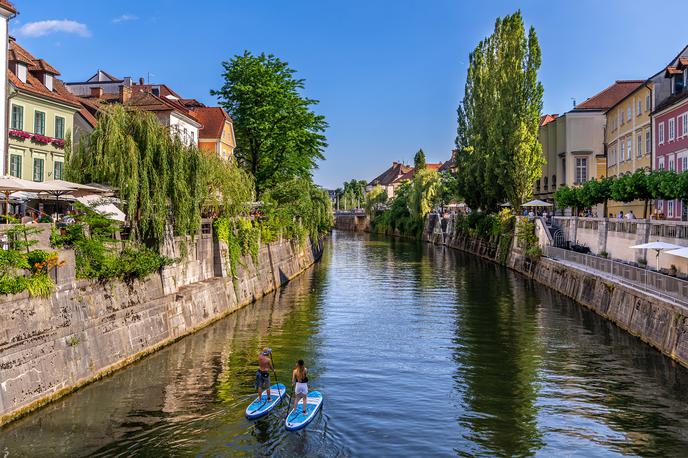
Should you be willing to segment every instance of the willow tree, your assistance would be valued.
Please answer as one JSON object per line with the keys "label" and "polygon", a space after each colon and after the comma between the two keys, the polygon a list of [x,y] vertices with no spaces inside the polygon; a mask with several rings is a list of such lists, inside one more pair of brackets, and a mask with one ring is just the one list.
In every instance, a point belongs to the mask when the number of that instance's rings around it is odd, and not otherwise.
{"label": "willow tree", "polygon": [[[144,241],[153,246],[159,246],[163,240],[166,225],[170,224],[176,234],[194,234],[199,227],[202,207],[207,200],[228,201],[229,197],[216,197],[230,186],[235,190],[248,184],[248,191],[236,195],[240,200],[251,199],[250,178],[231,172],[231,164],[226,164],[224,171],[204,153],[200,152],[196,147],[184,145],[177,136],[171,136],[168,128],[161,126],[154,114],[125,108],[119,105],[103,109],[99,116],[98,125],[86,139],[67,152],[66,163],[66,175],[69,180],[83,183],[96,182],[114,187],[124,206],[134,240]],[[232,185],[224,182],[228,179],[233,179]],[[241,206],[235,202],[236,209]]]}
{"label": "willow tree", "polygon": [[317,161],[324,159],[323,151],[327,144],[323,133],[328,126],[324,117],[315,113],[311,108],[319,102],[303,96],[304,80],[293,77],[295,72],[287,63],[272,55],[261,54],[256,56],[247,51],[242,55],[235,56],[232,60],[222,63],[224,83],[220,90],[212,90],[211,94],[218,96],[223,107],[232,114],[237,143],[235,154],[240,165],[254,176],[256,195],[260,197],[262,193],[278,183],[297,177],[310,180],[312,171],[317,165]]}
{"label": "willow tree", "polygon": [[543,88],[536,75],[541,63],[541,53],[534,27],[526,32],[520,11],[512,15],[497,19],[493,34],[480,42],[469,58],[469,66],[463,100],[458,110],[457,149],[457,167],[460,171],[460,190],[471,207],[494,210],[500,202],[507,200],[517,207],[532,194],[532,183],[540,176],[544,159],[538,139],[539,117],[542,106]]}

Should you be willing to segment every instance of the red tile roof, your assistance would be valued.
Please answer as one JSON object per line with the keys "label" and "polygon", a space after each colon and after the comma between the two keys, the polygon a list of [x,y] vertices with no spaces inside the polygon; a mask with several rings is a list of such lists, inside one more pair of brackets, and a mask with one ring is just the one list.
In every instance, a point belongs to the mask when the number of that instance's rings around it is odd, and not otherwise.
{"label": "red tile roof", "polygon": [[399,176],[404,174],[413,168],[397,162],[393,162],[392,166],[386,170],[381,174],[377,177],[372,180],[369,184],[371,186],[375,186],[380,185],[384,186],[392,184]]}
{"label": "red tile roof", "polygon": [[540,117],[540,127],[544,126],[553,121],[558,117],[558,114],[545,114]]}
{"label": "red tile roof", "polygon": [[58,71],[44,60],[42,59],[37,59],[32,62],[31,67],[31,71],[37,71],[50,73],[54,75],[60,75],[59,71]]}
{"label": "red tile roof", "polygon": [[191,114],[204,126],[199,132],[199,139],[220,139],[226,122],[231,122],[231,119],[222,107],[200,107],[192,110]]}
{"label": "red tile roof", "polygon": [[[400,182],[406,180],[411,180],[415,174],[415,169],[411,167],[411,170],[408,171],[403,175],[396,180],[394,180]],[[427,163],[426,165],[426,169],[430,170],[437,171],[442,167],[442,163]]]}
{"label": "red tile roof", "polygon": [[[60,80],[53,79],[53,90],[48,89],[32,72],[44,71],[39,69],[28,67],[26,82],[22,82],[16,75],[13,70],[13,66],[10,66],[8,73],[8,81],[20,91],[24,91],[39,96],[48,98],[63,103],[74,106],[76,108],[80,107],[79,100],[68,91]],[[42,64],[35,65],[44,65],[51,68],[45,61],[37,59],[13,40],[10,40],[9,46],[8,57],[13,60],[26,63],[27,58],[31,63],[42,62]]]}
{"label": "red tile roof", "polygon": [[17,12],[15,8],[12,3],[6,0],[0,0],[0,7],[1,7],[7,10],[12,13],[16,13]]}
{"label": "red tile roof", "polygon": [[627,96],[641,85],[645,83],[645,80],[618,80],[607,88],[580,104],[576,105],[572,111],[601,110],[606,110],[614,105]]}

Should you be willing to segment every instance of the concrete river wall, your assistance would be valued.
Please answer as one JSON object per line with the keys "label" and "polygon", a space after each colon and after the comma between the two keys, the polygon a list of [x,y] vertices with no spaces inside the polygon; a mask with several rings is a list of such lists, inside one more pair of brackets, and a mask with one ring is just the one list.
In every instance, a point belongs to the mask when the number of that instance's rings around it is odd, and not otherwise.
{"label": "concrete river wall", "polygon": [[[544,257],[535,262],[530,262],[514,239],[505,262],[507,266],[540,283],[549,287],[589,308],[660,351],[684,366],[688,367],[688,310],[683,306],[615,281],[601,275]],[[455,233],[452,219],[441,219],[433,213],[428,219],[423,236],[425,241],[450,247],[471,253],[496,262],[499,258],[498,248],[495,243]]]}
{"label": "concrete river wall", "polygon": [[235,278],[229,275],[226,260],[226,247],[213,238],[211,229],[206,227],[205,233],[185,242],[183,251],[179,240],[166,246],[167,254],[176,255],[186,251],[183,260],[144,280],[128,284],[121,282],[98,283],[74,278],[72,252],[61,252],[60,257],[67,260],[66,266],[58,272],[58,290],[48,298],[31,298],[25,293],[12,296],[0,296],[0,425],[91,382],[221,318],[284,284],[314,263],[322,253],[322,241],[309,241],[303,244],[290,240],[261,246],[255,264],[249,255],[239,263]]}

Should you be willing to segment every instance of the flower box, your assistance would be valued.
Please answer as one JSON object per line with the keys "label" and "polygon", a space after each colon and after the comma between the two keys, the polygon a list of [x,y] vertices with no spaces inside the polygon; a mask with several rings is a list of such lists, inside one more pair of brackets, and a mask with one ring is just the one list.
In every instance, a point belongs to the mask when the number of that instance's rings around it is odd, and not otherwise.
{"label": "flower box", "polygon": [[9,132],[9,136],[10,136],[17,139],[23,140],[31,138],[31,134],[22,130],[10,129]]}
{"label": "flower box", "polygon": [[65,144],[65,143],[64,139],[62,139],[54,138],[52,141],[53,146],[57,147],[58,148],[64,148]]}
{"label": "flower box", "polygon": [[52,139],[49,137],[43,135],[37,134],[33,134],[32,139],[35,143],[46,144],[47,144],[51,143]]}

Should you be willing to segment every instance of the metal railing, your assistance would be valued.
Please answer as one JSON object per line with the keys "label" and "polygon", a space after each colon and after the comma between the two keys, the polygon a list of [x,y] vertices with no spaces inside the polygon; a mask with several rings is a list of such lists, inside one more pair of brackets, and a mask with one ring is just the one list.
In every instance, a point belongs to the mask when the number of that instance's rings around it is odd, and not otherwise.
{"label": "metal railing", "polygon": [[636,267],[630,265],[596,256],[588,255],[551,246],[545,246],[544,252],[547,257],[576,264],[611,277],[616,281],[684,305],[688,305],[688,281],[649,270]]}

